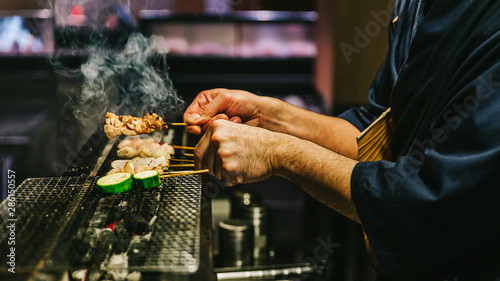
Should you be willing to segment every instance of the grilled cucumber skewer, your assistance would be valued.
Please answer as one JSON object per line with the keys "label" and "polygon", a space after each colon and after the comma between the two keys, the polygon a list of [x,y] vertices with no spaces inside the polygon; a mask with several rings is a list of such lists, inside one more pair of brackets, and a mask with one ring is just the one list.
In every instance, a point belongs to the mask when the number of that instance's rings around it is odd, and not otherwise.
{"label": "grilled cucumber skewer", "polygon": [[133,175],[133,179],[134,183],[137,187],[146,189],[158,186],[161,184],[158,171],[156,170],[147,170],[149,171],[144,171],[137,173]]}
{"label": "grilled cucumber skewer", "polygon": [[102,192],[107,193],[121,193],[129,191],[132,189],[132,175],[129,173],[114,173],[116,174],[111,174],[100,178],[96,183],[101,189]]}

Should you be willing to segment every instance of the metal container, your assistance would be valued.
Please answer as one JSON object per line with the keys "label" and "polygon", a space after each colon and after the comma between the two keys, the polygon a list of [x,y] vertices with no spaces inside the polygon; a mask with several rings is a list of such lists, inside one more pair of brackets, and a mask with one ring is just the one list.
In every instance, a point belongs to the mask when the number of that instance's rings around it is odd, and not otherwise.
{"label": "metal container", "polygon": [[262,201],[262,197],[259,193],[252,191],[246,191],[236,190],[231,193],[230,198],[230,218],[235,219],[239,219],[243,218],[242,211],[244,206],[247,206]]}
{"label": "metal container", "polygon": [[249,266],[253,265],[253,229],[251,224],[247,220],[234,219],[230,219],[219,222],[218,228],[219,234],[220,262],[222,267],[236,267]]}
{"label": "metal container", "polygon": [[274,255],[272,236],[272,210],[271,205],[263,201],[261,201],[242,207],[242,217],[252,223],[253,229],[253,253],[254,265],[263,265],[270,264]]}

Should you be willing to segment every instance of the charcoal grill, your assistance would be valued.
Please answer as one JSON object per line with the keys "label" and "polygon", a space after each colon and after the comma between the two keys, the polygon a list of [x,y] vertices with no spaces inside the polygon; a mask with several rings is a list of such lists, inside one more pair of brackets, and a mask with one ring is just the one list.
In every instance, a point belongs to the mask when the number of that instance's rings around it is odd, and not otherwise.
{"label": "charcoal grill", "polygon": [[[146,190],[135,190],[122,194],[111,195],[101,193],[94,182],[109,168],[111,160],[116,159],[116,146],[118,142],[108,142],[107,146],[100,145],[100,153],[93,155],[95,165],[86,165],[86,174],[76,176],[71,174],[82,173],[81,167],[62,177],[38,178],[28,179],[18,186],[15,195],[16,206],[15,215],[15,234],[16,274],[7,272],[9,258],[5,254],[0,255],[0,279],[7,277],[11,280],[65,280],[77,272],[95,272],[95,276],[119,272],[122,276],[134,272],[141,272],[141,280],[155,279],[182,280],[209,280],[213,274],[211,254],[211,212],[209,199],[203,196],[203,188],[207,186],[208,179],[201,175],[191,175],[168,178],[158,187]],[[9,251],[7,225],[13,222],[9,215],[8,198],[1,204],[0,223],[0,245],[3,254]],[[135,226],[134,236],[118,240],[118,223]],[[120,250],[118,242],[124,239],[128,244]],[[114,261],[125,256],[127,261],[117,265]],[[112,228],[116,226],[114,234]]]}

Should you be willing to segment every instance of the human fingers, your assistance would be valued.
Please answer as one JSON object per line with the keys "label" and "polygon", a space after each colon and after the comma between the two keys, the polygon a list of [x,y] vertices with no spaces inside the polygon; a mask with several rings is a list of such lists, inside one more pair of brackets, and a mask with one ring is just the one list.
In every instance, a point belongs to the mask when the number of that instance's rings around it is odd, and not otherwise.
{"label": "human fingers", "polygon": [[186,127],[185,125],[185,130],[189,133],[196,135],[200,135],[202,131],[201,126],[199,125],[187,125]]}
{"label": "human fingers", "polygon": [[[218,154],[219,144],[219,139],[216,134],[216,126],[210,128],[203,136],[198,144],[195,149],[195,169],[209,169],[211,173],[219,179],[221,178],[222,161]],[[222,118],[217,120],[227,120],[227,117],[220,117]]]}
{"label": "human fingers", "polygon": [[210,120],[214,116],[219,113],[224,112],[228,108],[231,101],[230,94],[228,94],[229,90],[225,89],[213,89],[200,92],[195,98],[191,104],[186,110],[184,114],[184,121],[189,124],[203,124]]}
{"label": "human fingers", "polygon": [[217,179],[222,180],[222,160],[219,154],[219,153],[218,149],[217,152],[216,151],[215,156],[213,166],[213,173]]}
{"label": "human fingers", "polygon": [[227,120],[229,119],[228,116],[222,113],[213,117],[206,123],[202,125],[189,125],[185,127],[186,131],[192,134],[196,135],[200,135],[201,133],[206,131],[214,121],[219,120]]}
{"label": "human fingers", "polygon": [[228,120],[235,123],[242,123],[242,121],[240,117],[236,116],[233,117]]}
{"label": "human fingers", "polygon": [[212,123],[218,120],[229,120],[228,116],[226,114],[220,113],[222,114],[218,114],[213,117],[206,123],[201,127],[201,131],[204,132],[210,127]]}
{"label": "human fingers", "polygon": [[203,126],[197,125],[189,125],[185,127],[185,128],[187,132],[195,135],[199,135],[203,132],[205,132],[210,125],[216,120],[220,120],[221,119],[226,120],[230,119],[228,120],[235,123],[242,123],[241,117],[235,116],[229,119],[228,115],[223,114],[219,114],[215,116],[205,124]]}
{"label": "human fingers", "polygon": [[195,148],[193,152],[194,154],[194,168],[197,170],[202,169],[202,162],[204,158],[210,144],[211,132],[208,132],[202,136]]}
{"label": "human fingers", "polygon": [[[229,94],[226,94],[231,90],[223,89],[212,89],[200,92],[190,105],[186,110],[183,117],[184,121],[189,124],[185,128],[187,132],[195,135],[199,135],[206,130],[210,124],[206,124],[219,113],[223,111],[227,108],[226,104],[228,104]],[[213,120],[221,119],[220,117]]]}
{"label": "human fingers", "polygon": [[225,120],[215,120],[205,133],[199,143],[195,153],[197,162],[200,163],[198,167],[208,169],[227,186],[231,186],[235,185],[264,179],[270,176],[272,172],[272,165],[271,160],[274,146],[279,142],[275,134],[262,128],[258,128]]}
{"label": "human fingers", "polygon": [[183,116],[184,122],[188,122],[189,121],[194,123],[193,119],[197,120],[199,116],[198,112],[199,108],[203,106],[213,99],[212,95],[213,95],[212,91],[208,90],[207,91],[203,91],[199,93],[185,111],[184,115]]}
{"label": "human fingers", "polygon": [[214,170],[216,160],[218,147],[218,143],[214,142],[211,137],[210,142],[203,156],[203,158],[201,162],[201,169],[209,169],[210,173],[216,176],[217,176],[216,172],[215,168]]}

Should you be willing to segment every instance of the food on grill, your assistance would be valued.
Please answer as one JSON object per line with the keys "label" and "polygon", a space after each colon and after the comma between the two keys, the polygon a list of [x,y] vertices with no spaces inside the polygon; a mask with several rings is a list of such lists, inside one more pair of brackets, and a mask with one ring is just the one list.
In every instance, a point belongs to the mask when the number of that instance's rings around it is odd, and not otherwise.
{"label": "food on grill", "polygon": [[162,183],[161,182],[159,178],[159,174],[157,170],[151,170],[147,171],[144,171],[137,173],[133,176],[133,181],[135,185],[141,188],[145,188],[145,189],[154,187],[158,186]]}
{"label": "food on grill", "polygon": [[132,186],[132,175],[129,173],[114,173],[116,174],[107,175],[99,179],[96,183],[100,188],[102,192],[107,193],[122,193],[131,190]]}
{"label": "food on grill", "polygon": [[128,162],[124,165],[123,172],[132,174],[135,173],[134,167],[132,163]]}
{"label": "food on grill", "polygon": [[121,158],[132,158],[138,156],[137,150],[131,147],[125,147],[123,148],[122,148],[117,151],[117,155]]}
{"label": "food on grill", "polygon": [[105,116],[106,118],[104,125],[104,131],[107,137],[110,139],[123,134],[124,135],[132,136],[151,133],[162,129],[167,127],[162,118],[158,114],[152,113],[148,113],[142,117],[133,117],[129,115],[116,115],[108,111]]}
{"label": "food on grill", "polygon": [[159,174],[163,174],[163,170],[168,167],[169,161],[163,156],[156,158],[143,158],[137,157],[130,160],[116,160],[111,163],[112,169],[107,173],[108,175],[118,173],[127,172],[125,173],[135,174],[143,171],[156,170]]}
{"label": "food on grill", "polygon": [[118,149],[117,153],[118,157],[122,158],[145,157],[155,157],[155,158],[163,156],[170,160],[170,155],[175,153],[175,152],[173,147],[165,143],[159,142],[151,138],[128,137],[121,141],[118,145]]}

